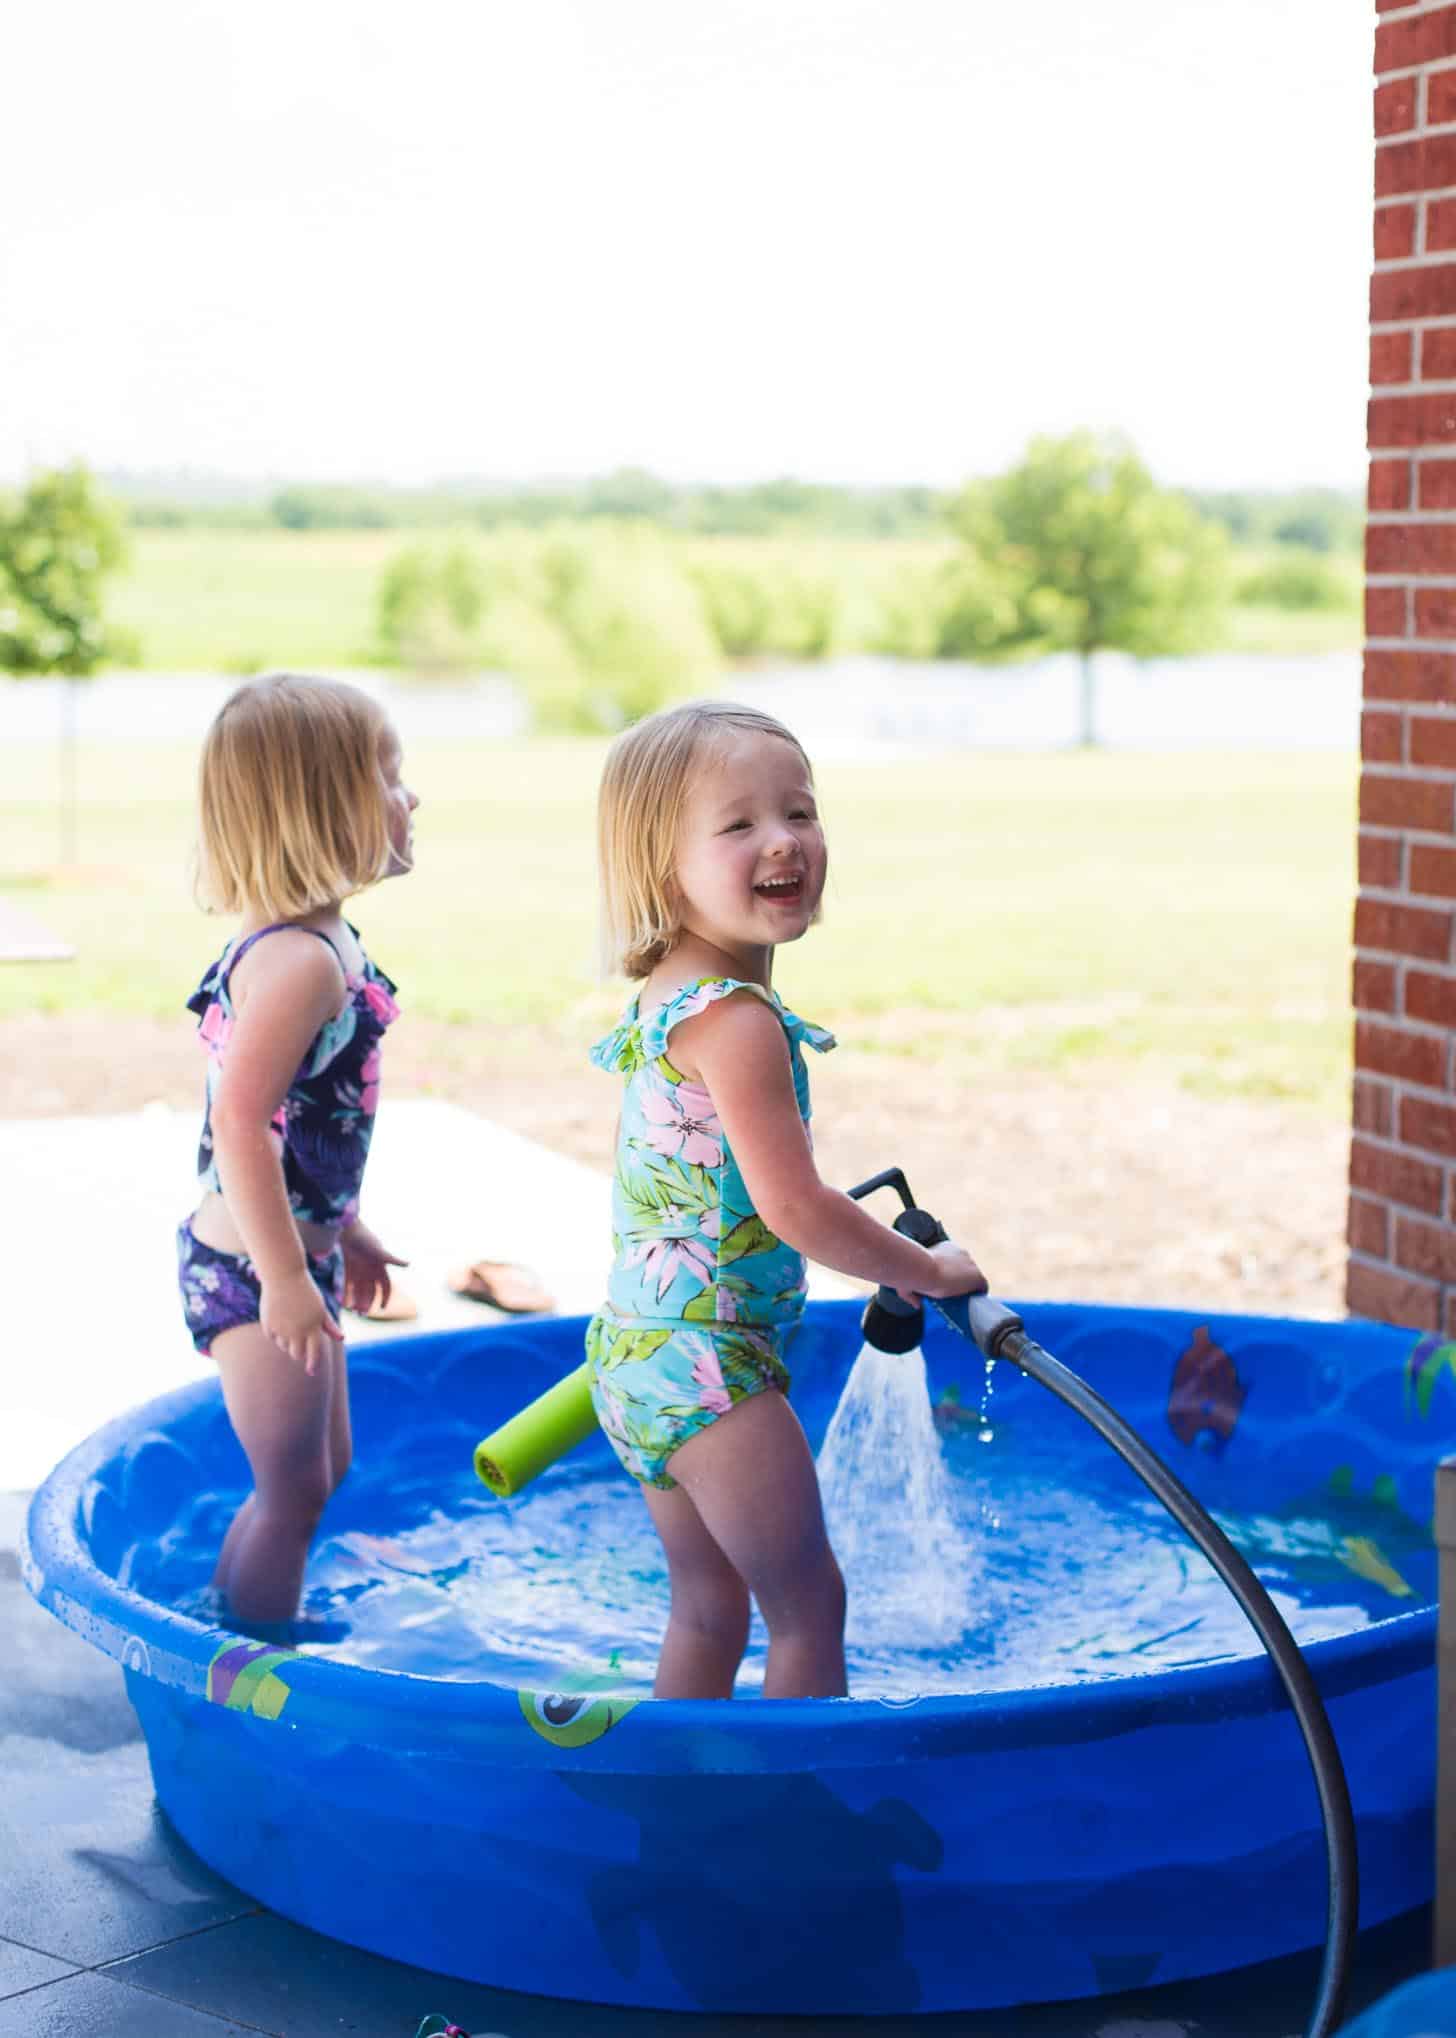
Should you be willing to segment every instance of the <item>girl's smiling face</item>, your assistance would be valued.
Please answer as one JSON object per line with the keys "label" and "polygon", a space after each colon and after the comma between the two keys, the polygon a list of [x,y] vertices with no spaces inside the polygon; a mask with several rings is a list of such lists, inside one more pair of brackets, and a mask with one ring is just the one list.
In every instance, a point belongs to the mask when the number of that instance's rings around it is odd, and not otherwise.
{"label": "girl's smiling face", "polygon": [[707,758],[689,788],[680,821],[674,875],[684,930],[745,961],[802,936],[817,916],[827,872],[827,853],[808,764],[795,746],[767,733],[738,732]]}

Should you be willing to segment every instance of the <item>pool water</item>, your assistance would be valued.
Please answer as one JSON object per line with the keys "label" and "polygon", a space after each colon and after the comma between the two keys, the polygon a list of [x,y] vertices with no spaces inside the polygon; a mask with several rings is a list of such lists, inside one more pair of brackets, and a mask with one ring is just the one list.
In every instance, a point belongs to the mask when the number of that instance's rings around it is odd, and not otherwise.
{"label": "pool water", "polygon": [[[854,1696],[897,1698],[1094,1681],[1257,1654],[1258,1641],[1213,1568],[1109,1450],[1069,1469],[1064,1444],[1035,1420],[1035,1403],[1009,1421],[943,1399],[934,1420],[922,1362],[867,1357],[853,1371],[818,1454],[829,1528],[849,1585],[848,1670]],[[564,1691],[648,1691],[668,1611],[668,1580],[659,1543],[632,1481],[596,1453],[559,1463],[511,1503],[452,1486],[447,1508],[395,1486],[405,1528],[384,1536],[356,1523],[322,1539],[311,1560],[301,1644],[371,1668]],[[1436,1594],[1436,1553],[1428,1530],[1386,1497],[1343,1490],[1338,1476],[1312,1491],[1295,1486],[1246,1513],[1214,1508],[1216,1520],[1258,1573],[1300,1643],[1342,1634],[1426,1603]],[[213,1538],[204,1533],[156,1551],[164,1574],[132,1582],[181,1606],[203,1589]],[[766,1638],[756,1613],[739,1689],[761,1686]]]}

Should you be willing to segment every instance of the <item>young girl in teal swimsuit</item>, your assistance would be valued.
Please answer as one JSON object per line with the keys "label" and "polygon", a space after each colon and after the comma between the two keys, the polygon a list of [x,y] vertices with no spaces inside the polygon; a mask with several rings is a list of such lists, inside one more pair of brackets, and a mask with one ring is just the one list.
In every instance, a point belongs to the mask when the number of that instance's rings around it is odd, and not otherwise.
{"label": "young girl in teal swimsuit", "polygon": [[614,1258],[607,1303],[587,1331],[588,1368],[597,1415],[625,1468],[639,1480],[670,1565],[671,1611],[654,1687],[657,1697],[729,1697],[746,1642],[751,1594],[769,1628],[765,1697],[844,1695],[844,1585],[826,1535],[813,1459],[788,1401],[784,1349],[804,1307],[806,1258],[908,1295],[952,1296],[986,1285],[973,1259],[952,1243],[925,1250],[820,1180],[812,1157],[804,1044],[823,1053],[834,1039],[785,1008],[770,986],[775,948],[800,938],[817,918],[828,861],[808,759],[787,728],[758,711],[711,701],[662,712],[623,732],[606,760],[598,814],[603,917],[610,962],[642,986],[621,1025],[592,1049],[596,1065],[626,1076],[614,1179]]}

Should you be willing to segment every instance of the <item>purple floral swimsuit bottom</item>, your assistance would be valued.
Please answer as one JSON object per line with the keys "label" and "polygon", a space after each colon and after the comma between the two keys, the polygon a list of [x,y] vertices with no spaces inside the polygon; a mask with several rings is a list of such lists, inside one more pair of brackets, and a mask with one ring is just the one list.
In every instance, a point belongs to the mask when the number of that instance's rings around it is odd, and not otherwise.
{"label": "purple floral swimsuit bottom", "polygon": [[[225,1331],[260,1321],[261,1283],[251,1259],[213,1247],[198,1240],[185,1220],[177,1229],[177,1246],[179,1281],[184,1312],[196,1351],[210,1357],[213,1340]],[[345,1280],[342,1250],[337,1245],[328,1256],[307,1255],[308,1272],[336,1323],[341,1317]]]}
{"label": "purple floral swimsuit bottom", "polygon": [[788,1393],[791,1379],[780,1354],[796,1322],[762,1325],[621,1317],[606,1309],[593,1318],[586,1333],[587,1370],[593,1404],[601,1427],[626,1471],[645,1485],[671,1491],[677,1483],[667,1469],[669,1460],[680,1446],[739,1402],[768,1388]]}

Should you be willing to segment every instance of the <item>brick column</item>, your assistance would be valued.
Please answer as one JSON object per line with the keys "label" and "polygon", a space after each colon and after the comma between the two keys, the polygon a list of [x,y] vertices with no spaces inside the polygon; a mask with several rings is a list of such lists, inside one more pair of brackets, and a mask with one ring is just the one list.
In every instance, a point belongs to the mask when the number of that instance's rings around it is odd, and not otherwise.
{"label": "brick column", "polygon": [[1456,1337],[1456,948],[1456,466],[1456,7],[1447,0],[1377,0],[1375,117],[1376,165],[1371,322],[1366,627],[1354,1001],[1356,1010],[1347,1300],[1350,1311]]}

